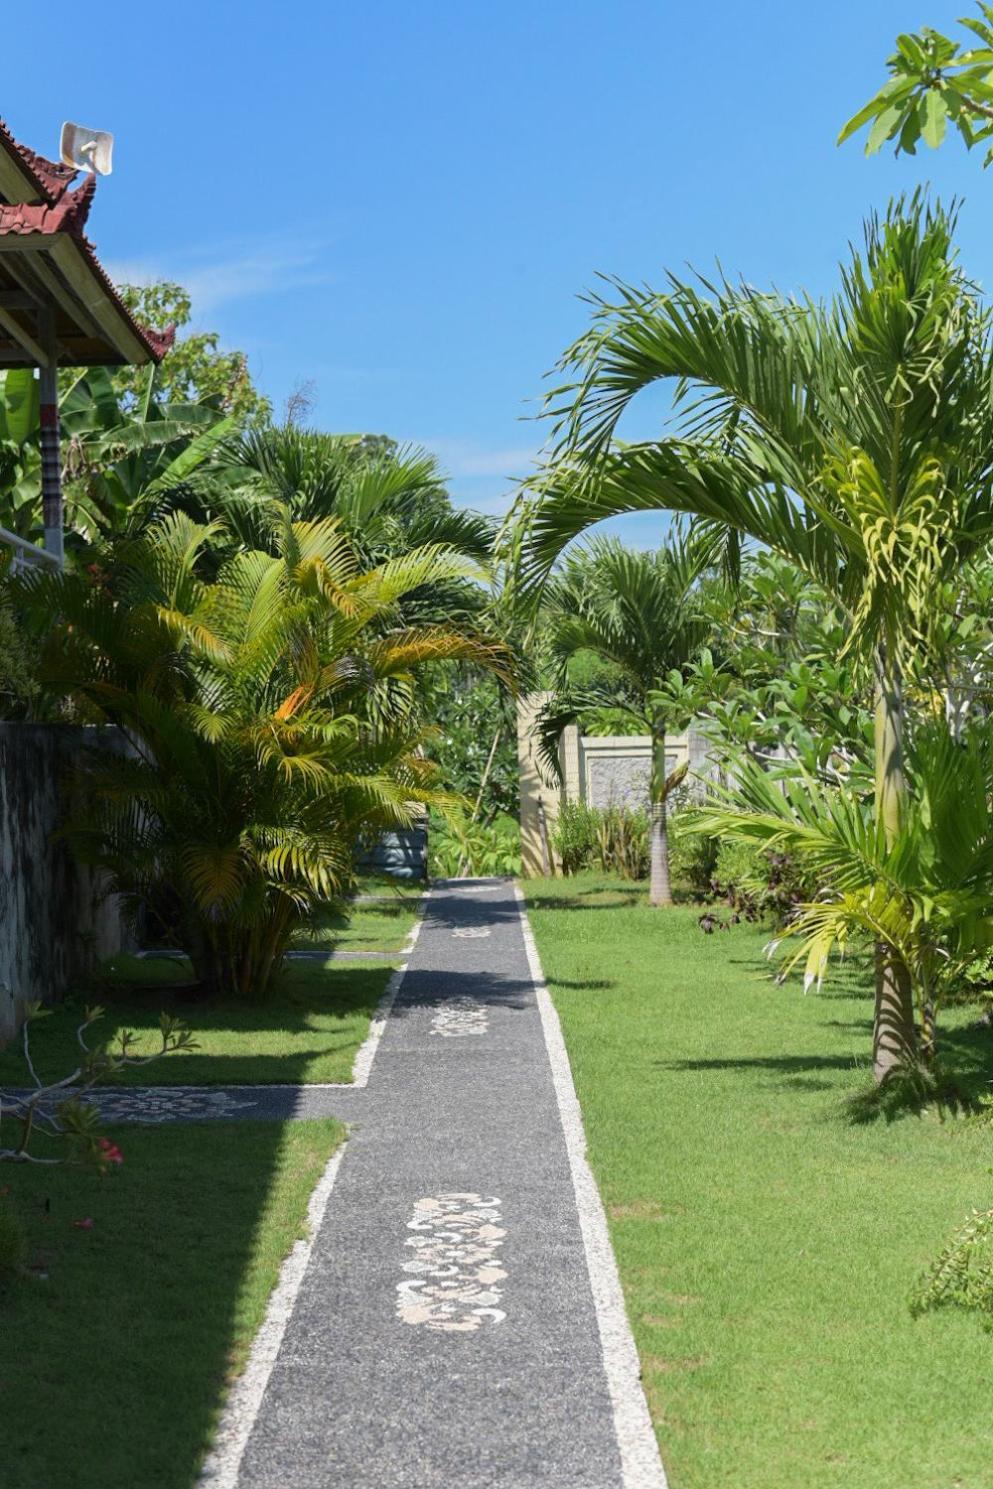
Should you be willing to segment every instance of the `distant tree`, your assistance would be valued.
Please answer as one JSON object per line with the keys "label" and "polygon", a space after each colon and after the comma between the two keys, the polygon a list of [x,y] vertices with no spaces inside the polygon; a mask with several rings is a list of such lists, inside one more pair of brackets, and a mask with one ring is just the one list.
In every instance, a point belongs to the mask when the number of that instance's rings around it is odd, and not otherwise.
{"label": "distant tree", "polygon": [[901,34],[887,63],[890,77],[876,95],[846,123],[839,137],[839,145],[866,126],[871,126],[865,152],[873,155],[887,143],[895,140],[896,153],[914,154],[921,139],[930,147],[938,148],[946,138],[949,122],[956,128],[968,149],[987,145],[984,167],[993,160],[993,5],[979,3],[980,17],[961,18],[960,24],[972,34],[964,46],[928,26],[915,34]]}
{"label": "distant tree", "polygon": [[[676,714],[671,702],[657,690],[670,673],[685,670],[707,639],[708,625],[700,610],[697,581],[711,553],[710,544],[695,542],[673,544],[654,553],[630,551],[615,541],[594,538],[589,547],[571,556],[547,592],[547,646],[558,676],[558,687],[541,718],[545,760],[555,760],[550,747],[564,724],[583,710],[603,704],[624,714],[652,739],[650,862],[650,901],[653,906],[671,906],[666,800],[683,775],[669,774],[666,756],[666,735]],[[604,693],[591,689],[580,695],[570,677],[570,663],[590,653],[608,665],[610,673]]]}
{"label": "distant tree", "polygon": [[[244,351],[221,351],[218,332],[195,332],[177,336],[175,345],[154,373],[157,400],[168,403],[191,403],[211,400],[223,411],[247,420],[267,416],[271,410],[269,402],[253,385]],[[138,321],[160,331],[173,324],[180,333],[192,320],[192,300],[183,286],[166,280],[142,286],[122,285],[117,289],[127,307]],[[148,368],[120,368],[113,373],[115,386],[120,397],[137,401],[146,389],[150,373]]]}

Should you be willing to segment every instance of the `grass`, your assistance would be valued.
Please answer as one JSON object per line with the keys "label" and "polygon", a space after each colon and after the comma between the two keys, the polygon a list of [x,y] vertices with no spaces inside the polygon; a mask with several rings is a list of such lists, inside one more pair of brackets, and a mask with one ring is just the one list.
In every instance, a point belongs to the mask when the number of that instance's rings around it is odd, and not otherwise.
{"label": "grass", "polygon": [[400,952],[407,943],[418,915],[418,902],[410,897],[397,897],[375,904],[361,903],[353,906],[324,909],[315,920],[314,925],[295,937],[292,944],[295,948],[318,947],[351,952]]}
{"label": "grass", "polygon": [[[123,1167],[104,1180],[79,1170],[8,1169],[12,1199],[27,1223],[32,1273],[0,1283],[0,1390],[4,1489],[191,1489],[229,1381],[243,1365],[283,1258],[303,1229],[308,1197],[344,1130],[333,1121],[300,1121],[285,1124],[248,1122],[116,1129],[111,1134],[126,1154]],[[93,1229],[78,1229],[74,1221],[91,1217]]]}
{"label": "grass", "polygon": [[[768,934],[749,927],[705,937],[692,910],[650,911],[642,888],[585,877],[528,885],[534,928],[550,989],[560,1014],[584,1114],[591,1161],[605,1202],[651,1409],[672,1489],[926,1489],[988,1489],[993,1480],[993,1430],[988,1411],[993,1342],[969,1315],[948,1311],[913,1322],[906,1305],[911,1284],[969,1210],[990,1204],[991,1129],[972,1121],[940,1121],[936,1113],[857,1125],[847,1101],[867,1086],[872,1014],[868,967],[850,964],[823,994],[804,996],[799,984],[773,985],[761,951]],[[975,1009],[946,1014],[942,1055],[974,1090],[993,1078],[993,1034],[969,1029]]]}
{"label": "grass", "polygon": [[[178,1016],[195,1032],[198,1051],[171,1055],[147,1067],[128,1069],[119,1079],[126,1085],[191,1085],[349,1082],[355,1053],[367,1035],[371,1018],[393,970],[389,965],[291,963],[283,973],[273,996],[263,1003],[238,1003],[186,992],[180,984],[191,975],[188,962],[161,960],[147,961],[121,957],[115,960],[118,970],[98,992],[66,1002],[31,1027],[31,1053],[41,1079],[63,1077],[77,1062],[76,1030],[84,1004],[101,1003],[107,1014],[93,1030],[91,1044],[112,1043],[117,1030],[130,1029],[139,1035],[136,1053],[149,1052],[158,1043],[158,1019],[162,1010]],[[28,1084],[19,1038],[0,1051],[0,1087]]]}

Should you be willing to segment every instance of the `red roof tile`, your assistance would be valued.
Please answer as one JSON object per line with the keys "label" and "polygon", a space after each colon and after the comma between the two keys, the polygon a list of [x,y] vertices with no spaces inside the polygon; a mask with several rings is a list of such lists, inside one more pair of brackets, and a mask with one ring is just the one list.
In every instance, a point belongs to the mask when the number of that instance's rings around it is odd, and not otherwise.
{"label": "red roof tile", "polygon": [[175,327],[169,327],[163,333],[143,326],[134,320],[98,260],[95,248],[83,233],[96,190],[96,177],[88,172],[74,192],[67,189],[78,173],[73,168],[52,162],[19,144],[0,120],[0,146],[18,165],[40,200],[8,204],[0,200],[0,236],[53,235],[61,233],[69,235],[82,253],[109,300],[132,332],[140,338],[154,361],[159,362],[174,343]]}

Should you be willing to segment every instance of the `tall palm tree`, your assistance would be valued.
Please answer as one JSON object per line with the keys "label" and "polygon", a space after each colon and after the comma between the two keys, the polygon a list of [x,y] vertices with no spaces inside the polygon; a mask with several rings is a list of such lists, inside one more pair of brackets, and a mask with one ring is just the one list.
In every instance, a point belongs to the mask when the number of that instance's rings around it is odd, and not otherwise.
{"label": "tall palm tree", "polygon": [[[678,774],[667,770],[666,741],[669,712],[658,689],[671,672],[681,672],[704,644],[708,628],[694,586],[709,556],[709,547],[699,544],[676,544],[651,553],[628,550],[616,541],[599,539],[570,558],[549,589],[547,608],[547,645],[560,685],[544,714],[543,732],[557,739],[563,725],[583,703],[605,702],[617,706],[651,737],[650,808],[650,902],[654,907],[673,904],[669,869],[667,803]],[[569,663],[581,652],[591,652],[616,668],[621,687],[602,698],[577,698],[569,689]]]}
{"label": "tall palm tree", "polygon": [[293,929],[319,901],[340,893],[351,877],[354,844],[359,833],[409,824],[413,803],[447,805],[434,790],[416,703],[418,676],[427,665],[468,661],[501,670],[503,653],[484,639],[450,628],[407,626],[400,615],[404,597],[420,587],[465,575],[466,561],[446,548],[423,547],[371,569],[364,567],[336,521],[284,523],[275,554],[253,550],[238,553],[217,571],[206,550],[218,533],[177,512],[125,546],[113,588],[82,573],[30,574],[18,581],[25,605],[59,619],[44,658],[43,677],[48,686],[71,699],[83,721],[111,722],[123,729],[135,749],[124,755],[96,752],[86,767],[70,832],[77,848],[133,906],[164,894],[177,911],[181,938],[205,984],[242,996],[264,996]]}
{"label": "tall palm tree", "polygon": [[[928,647],[931,598],[940,582],[989,543],[993,528],[993,363],[989,316],[956,261],[950,215],[917,197],[867,224],[864,247],[843,271],[841,293],[827,306],[728,284],[687,283],[673,278],[663,294],[617,285],[615,296],[594,301],[594,326],[563,357],[568,383],[550,398],[561,439],[544,498],[532,520],[532,572],[544,573],[567,542],[592,524],[616,513],[660,508],[687,513],[769,547],[800,567],[844,608],[851,646],[871,657],[876,679],[876,816],[890,845],[899,832],[907,791],[903,760],[905,670]],[[916,1056],[916,1036],[909,976],[899,957],[878,956],[873,1062],[878,1080]],[[628,446],[615,443],[617,422],[639,392],[658,380],[673,380],[675,428],[669,437]]]}

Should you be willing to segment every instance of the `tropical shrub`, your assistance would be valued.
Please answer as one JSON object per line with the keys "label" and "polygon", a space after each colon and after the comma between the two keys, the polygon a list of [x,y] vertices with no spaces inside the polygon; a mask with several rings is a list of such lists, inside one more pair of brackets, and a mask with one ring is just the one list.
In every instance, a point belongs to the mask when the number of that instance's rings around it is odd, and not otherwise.
{"label": "tropical shrub", "polygon": [[101,869],[131,911],[156,898],[172,902],[179,940],[203,986],[237,996],[265,996],[291,935],[318,903],[342,894],[353,876],[353,846],[361,834],[410,824],[416,804],[451,805],[432,785],[433,768],[421,751],[423,732],[416,708],[418,676],[424,668],[453,658],[499,667],[502,653],[478,638],[438,627],[397,624],[398,605],[411,591],[468,573],[464,559],[436,545],[364,570],[337,522],[284,522],[272,552],[240,551],[217,568],[209,547],[217,529],[176,513],[118,549],[114,584],[94,583],[88,574],[25,575],[21,591],[35,610],[61,617],[43,658],[43,680],[71,701],[80,719],[118,724],[134,747],[128,754],[91,753],[81,772],[68,834],[79,856]]}
{"label": "tropical shrub", "polygon": [[719,844],[717,838],[686,830],[684,818],[677,812],[673,817],[670,833],[670,860],[674,882],[702,898],[709,896],[713,891],[713,882],[717,864]]}
{"label": "tropical shrub", "polygon": [[432,878],[515,876],[521,872],[521,852],[519,824],[516,818],[503,814],[487,822],[473,820],[466,812],[451,812],[447,820],[436,816],[432,820],[429,831],[429,871]]}
{"label": "tropical shrub", "polygon": [[562,804],[553,835],[554,845],[566,875],[589,869],[617,873],[626,879],[639,880],[647,879],[649,868],[649,819],[647,811],[621,806],[597,808],[580,802]]}
{"label": "tropical shrub", "polygon": [[737,767],[737,785],[720,792],[694,815],[693,825],[700,831],[743,842],[769,855],[784,855],[798,865],[809,897],[797,906],[776,946],[786,948],[785,971],[804,961],[806,986],[822,983],[832,952],[853,943],[875,942],[908,970],[924,1058],[933,1054],[936,1011],[948,989],[957,986],[965,970],[993,946],[993,730],[970,729],[961,740],[954,740],[941,724],[917,731],[908,758],[911,788],[897,833],[892,836],[874,814],[871,800],[852,782],[845,788],[823,782],[796,765],[775,774],[743,760]]}

